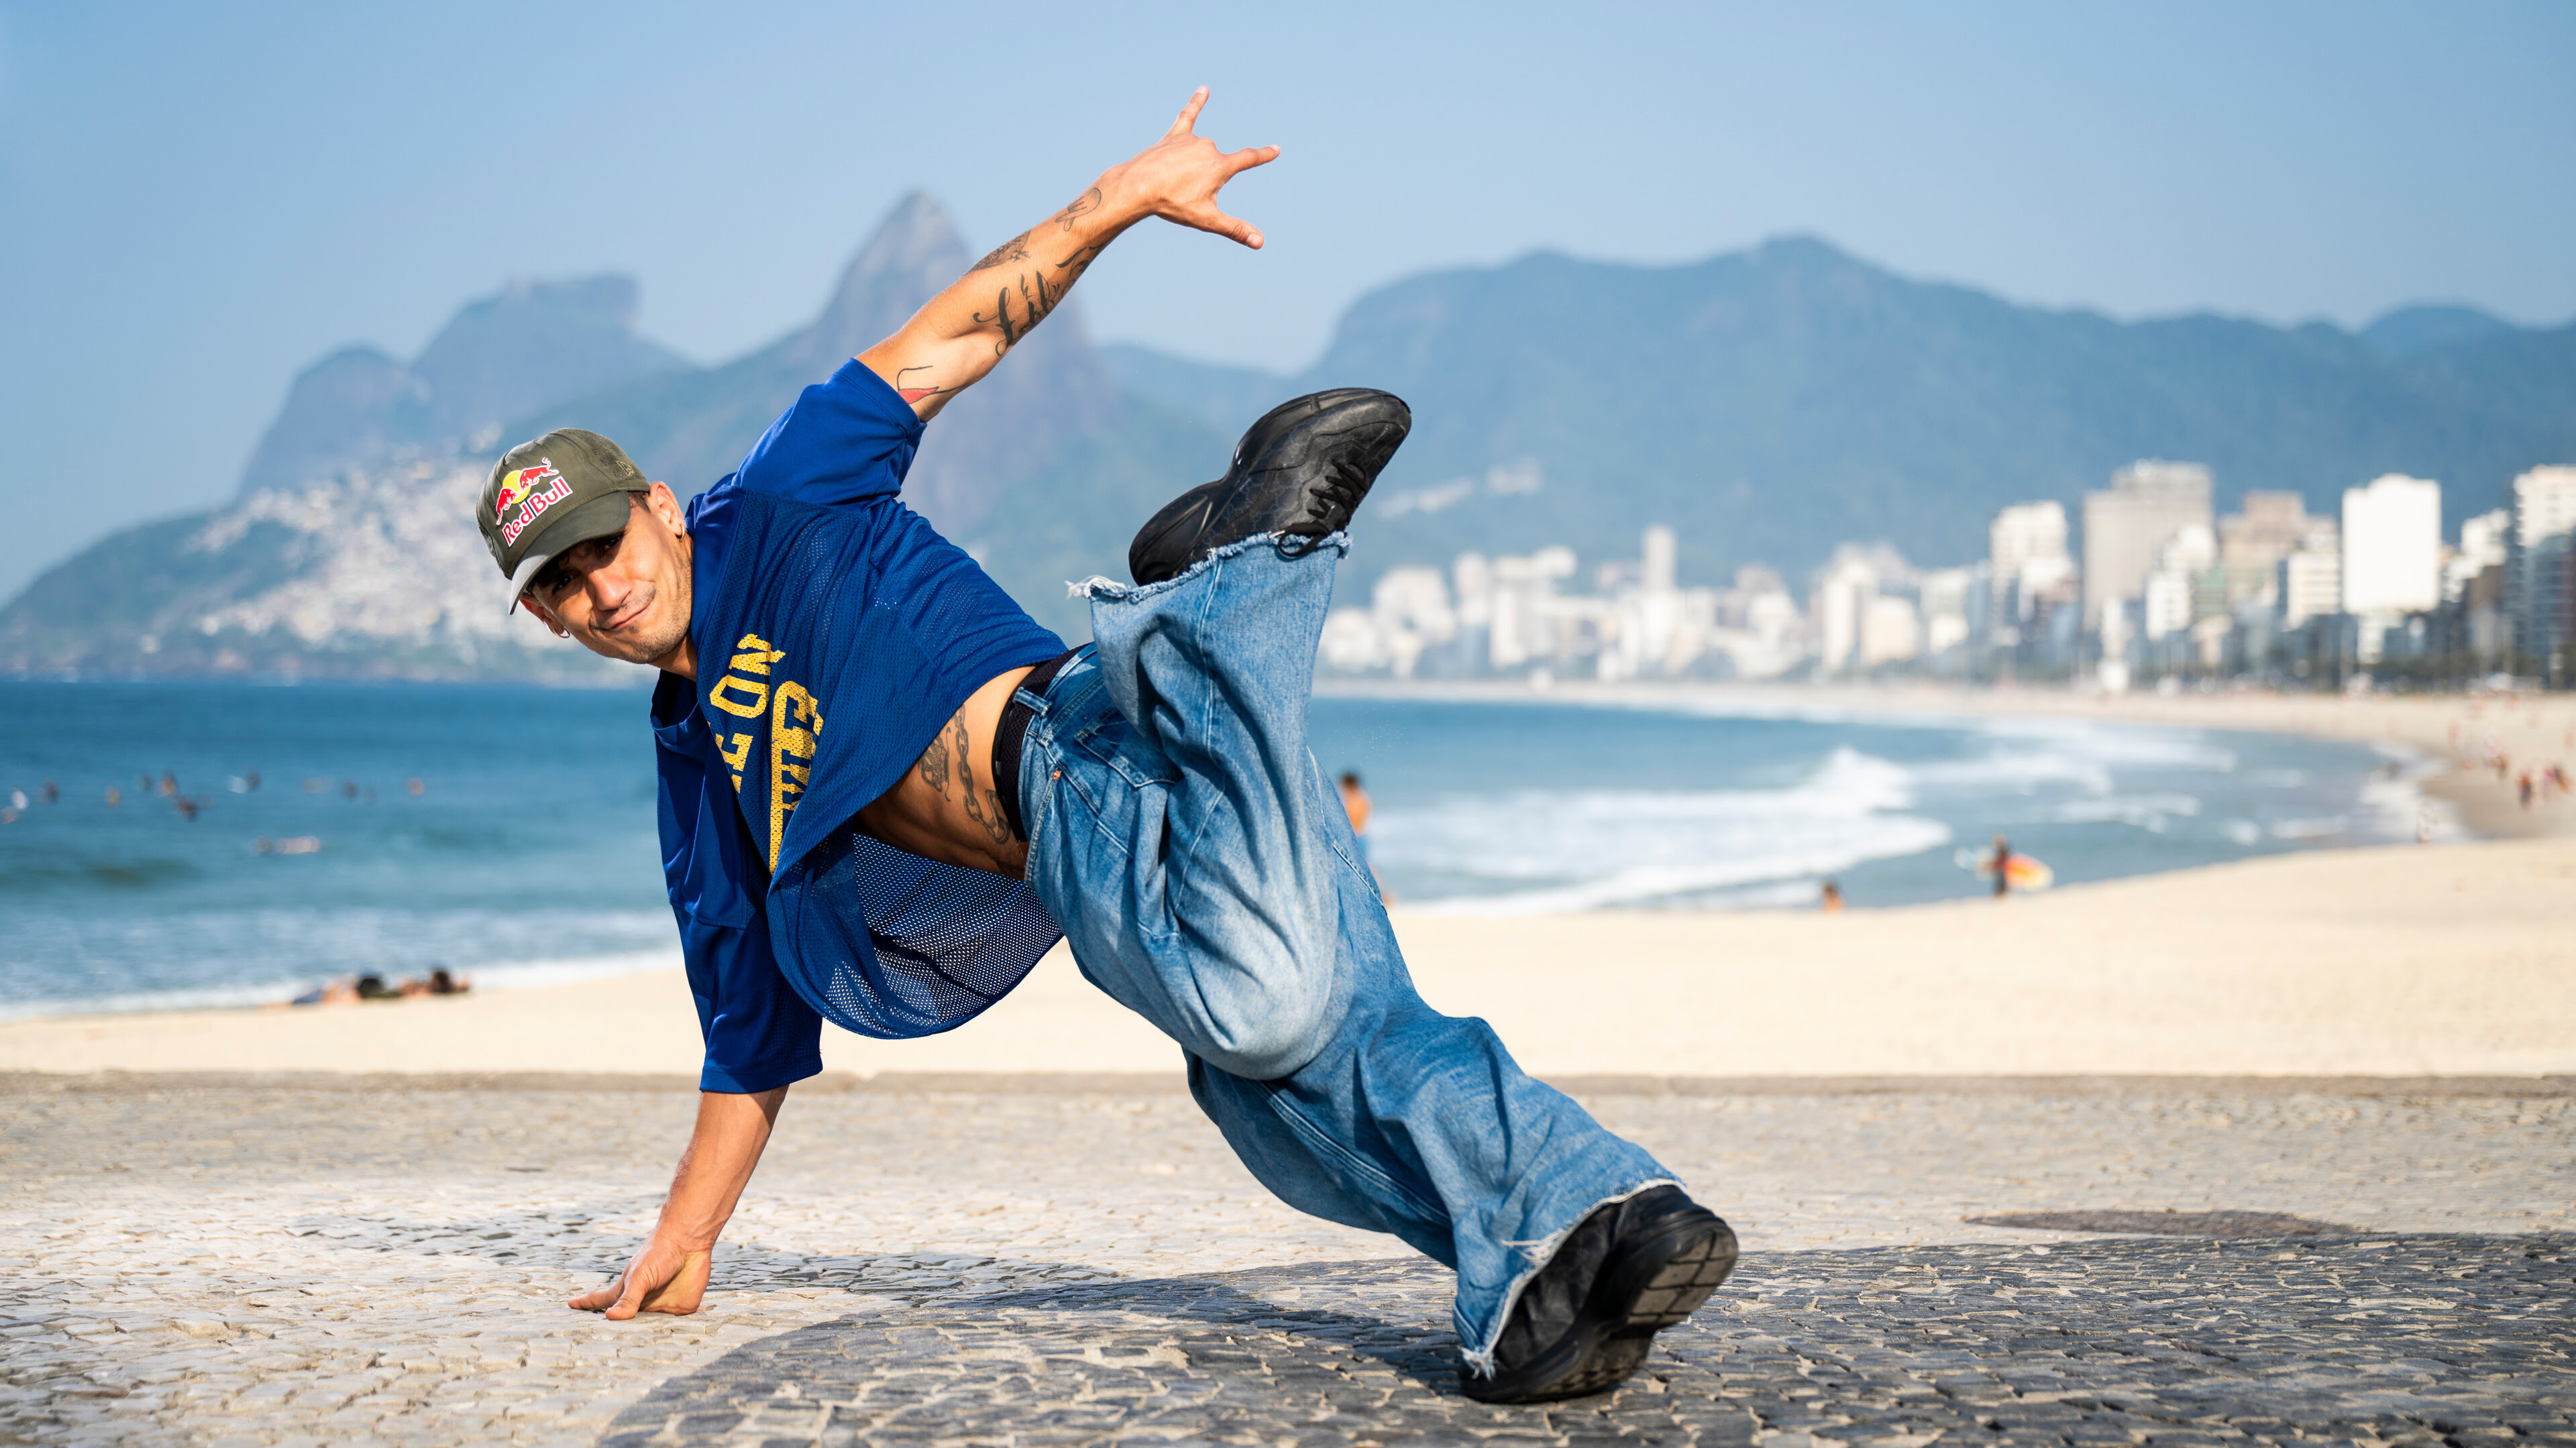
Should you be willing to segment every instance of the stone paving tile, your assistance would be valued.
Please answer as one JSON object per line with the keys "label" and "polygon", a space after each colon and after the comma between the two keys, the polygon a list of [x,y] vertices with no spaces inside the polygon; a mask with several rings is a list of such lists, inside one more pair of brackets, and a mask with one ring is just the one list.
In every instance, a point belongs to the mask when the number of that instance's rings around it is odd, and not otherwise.
{"label": "stone paving tile", "polygon": [[[1602,1403],[1487,1418],[1448,1392],[1446,1284],[1378,1238],[1296,1216],[1266,1197],[1183,1097],[834,1095],[797,1098],[722,1255],[709,1312],[613,1325],[558,1305],[615,1266],[647,1227],[695,1102],[687,1093],[24,1087],[0,1089],[0,1442],[573,1443],[684,1430],[660,1405],[697,1392],[699,1441],[860,1442],[861,1418],[792,1398],[845,1389],[868,1403],[867,1442],[1211,1441],[1250,1432],[1276,1442],[1572,1442],[1578,1435],[1795,1442],[2230,1442],[2299,1436],[2490,1443],[2564,1435],[2576,1390],[2563,1357],[2567,1230],[2576,1227],[2576,1104],[2565,1099],[1961,1094],[1599,1099],[1604,1120],[1646,1143],[1738,1224],[1751,1252],[1742,1276],[1667,1354],[1671,1369]],[[2376,1234],[2295,1243],[2378,1268],[2250,1268],[2290,1243],[2161,1243],[1980,1227],[1962,1218],[2020,1210],[2287,1212]]]}

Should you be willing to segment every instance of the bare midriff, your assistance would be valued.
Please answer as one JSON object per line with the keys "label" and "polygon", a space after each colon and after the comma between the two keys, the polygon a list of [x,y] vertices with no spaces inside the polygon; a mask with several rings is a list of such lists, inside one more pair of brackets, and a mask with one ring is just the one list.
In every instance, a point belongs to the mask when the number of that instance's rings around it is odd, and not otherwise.
{"label": "bare midriff", "polygon": [[1003,710],[1020,681],[1032,671],[1033,666],[1009,670],[979,687],[947,722],[902,780],[860,811],[855,820],[861,832],[888,845],[922,857],[1019,879],[1026,871],[1027,843],[1015,837],[992,774],[992,748]]}

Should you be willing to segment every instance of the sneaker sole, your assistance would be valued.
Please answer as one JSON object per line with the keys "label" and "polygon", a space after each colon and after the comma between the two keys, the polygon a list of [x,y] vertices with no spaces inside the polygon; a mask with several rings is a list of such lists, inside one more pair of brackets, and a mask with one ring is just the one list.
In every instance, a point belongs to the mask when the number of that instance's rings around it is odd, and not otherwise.
{"label": "sneaker sole", "polygon": [[1737,1259],[1737,1242],[1730,1228],[1711,1212],[1673,1222],[1663,1243],[1645,1247],[1620,1283],[1606,1283],[1595,1295],[1623,1305],[1613,1310],[1595,1312],[1592,1304],[1546,1365],[1532,1364],[1539,1385],[1502,1392],[1498,1380],[1461,1373],[1461,1389],[1473,1400],[1502,1403],[1540,1403],[1593,1395],[1613,1388],[1644,1364],[1655,1333],[1689,1318],[1728,1276]]}

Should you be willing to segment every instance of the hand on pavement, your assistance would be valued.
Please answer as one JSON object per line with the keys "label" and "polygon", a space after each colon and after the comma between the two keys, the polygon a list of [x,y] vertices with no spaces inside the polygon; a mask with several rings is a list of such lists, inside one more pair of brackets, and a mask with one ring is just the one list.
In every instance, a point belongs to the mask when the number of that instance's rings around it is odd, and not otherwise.
{"label": "hand on pavement", "polygon": [[579,1310],[604,1311],[609,1320],[626,1320],[643,1311],[683,1315],[695,1312],[702,1302],[711,1274],[711,1251],[669,1244],[657,1233],[633,1258],[616,1281],[568,1300],[567,1306]]}

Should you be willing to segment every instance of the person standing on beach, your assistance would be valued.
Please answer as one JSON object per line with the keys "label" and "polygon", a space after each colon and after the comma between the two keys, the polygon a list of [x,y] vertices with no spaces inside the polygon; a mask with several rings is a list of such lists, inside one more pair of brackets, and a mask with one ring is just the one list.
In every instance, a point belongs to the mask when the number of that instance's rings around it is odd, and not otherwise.
{"label": "person standing on beach", "polygon": [[1382,903],[1393,904],[1393,899],[1377,875],[1370,857],[1370,843],[1367,832],[1373,812],[1373,803],[1357,772],[1345,770],[1338,779],[1339,797],[1348,821],[1359,864],[1368,872],[1379,890]]}
{"label": "person standing on beach", "polygon": [[596,652],[661,670],[652,701],[666,878],[706,1046],[699,1119],[652,1234],[612,1283],[569,1302],[617,1319],[700,1306],[716,1241],[753,1174],[790,1084],[818,1073],[821,1022],[877,1037],[914,1037],[961,1026],[1012,988],[1060,937],[1088,979],[1182,1045],[1192,1094],[1255,1176],[1296,1209],[1398,1238],[1454,1269],[1462,1390],[1483,1401],[1546,1401],[1607,1390],[1642,1364],[1654,1333],[1694,1312],[1734,1264],[1734,1235],[1651,1157],[1518,1068],[1484,1022],[1439,1015],[1416,995],[1351,830],[1305,739],[1314,661],[1348,522],[1411,424],[1400,399],[1353,387],[1292,399],[1251,426],[1221,478],[1183,493],[1145,523],[1128,552],[1134,585],[1088,581],[1094,643],[1068,651],[896,497],[927,422],[1009,353],[1121,232],[1152,215],[1259,247],[1260,233],[1216,207],[1218,189],[1276,149],[1224,153],[1194,133],[1202,89],[1159,141],[987,256],[892,335],[801,394],[730,474],[686,506],[600,435],[562,428],[506,452],[486,482],[477,521],[517,605]]}
{"label": "person standing on beach", "polygon": [[2009,888],[2009,864],[2013,854],[2007,838],[2002,832],[1993,837],[1989,865],[1992,876],[1992,895],[1999,900],[2008,894]]}

